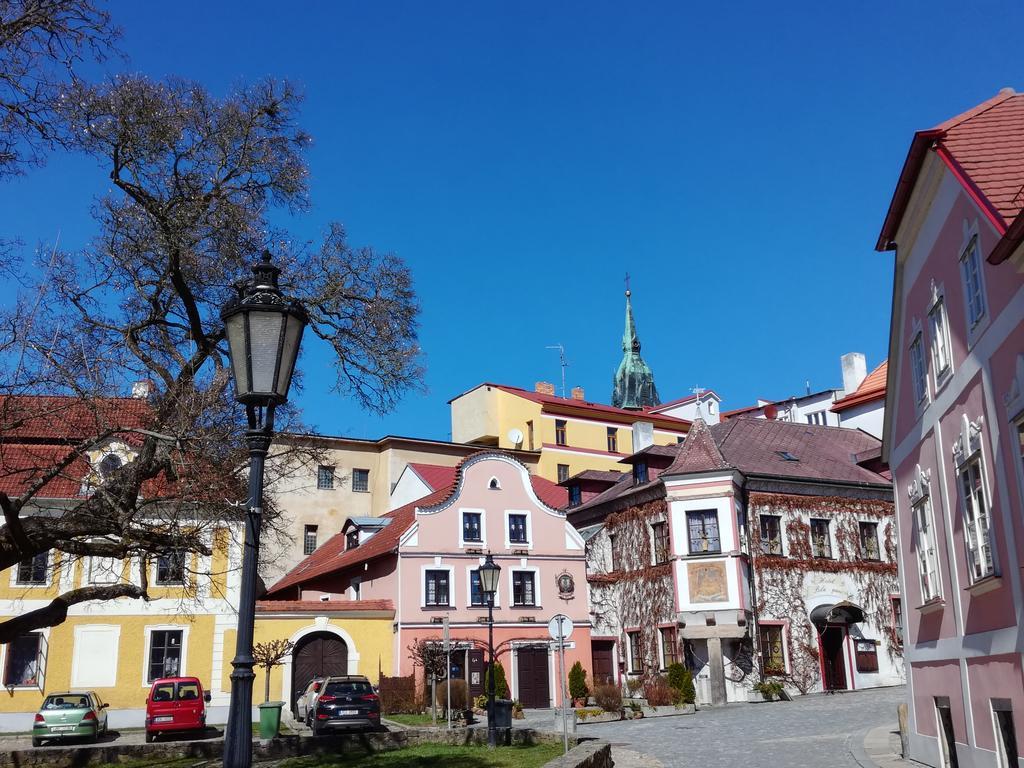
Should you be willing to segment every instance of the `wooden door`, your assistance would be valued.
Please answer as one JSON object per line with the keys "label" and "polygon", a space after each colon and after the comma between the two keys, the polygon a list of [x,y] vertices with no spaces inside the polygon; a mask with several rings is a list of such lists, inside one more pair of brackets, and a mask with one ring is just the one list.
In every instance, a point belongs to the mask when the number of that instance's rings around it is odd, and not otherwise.
{"label": "wooden door", "polygon": [[524,708],[550,708],[550,697],[548,667],[548,649],[544,647],[537,648],[523,648],[517,649],[517,675],[518,697]]}
{"label": "wooden door", "polygon": [[592,678],[594,686],[616,682],[616,678],[614,667],[614,641],[596,641],[592,641]]}
{"label": "wooden door", "polygon": [[846,630],[844,626],[836,625],[828,625],[820,637],[823,667],[823,679],[824,689],[831,691],[847,689],[847,680],[843,648],[846,635]]}
{"label": "wooden door", "polygon": [[471,699],[486,693],[484,682],[484,651],[481,649],[472,649],[467,652],[468,660],[468,685]]}
{"label": "wooden door", "polygon": [[335,635],[328,633],[315,633],[301,639],[293,651],[293,668],[292,687],[293,697],[298,696],[315,677],[348,675],[348,652],[346,643]]}

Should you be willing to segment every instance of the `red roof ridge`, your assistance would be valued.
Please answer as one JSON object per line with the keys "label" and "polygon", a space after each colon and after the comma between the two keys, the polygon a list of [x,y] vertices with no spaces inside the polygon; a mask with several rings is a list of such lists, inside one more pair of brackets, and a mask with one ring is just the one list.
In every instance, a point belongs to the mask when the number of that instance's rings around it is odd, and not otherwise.
{"label": "red roof ridge", "polygon": [[930,130],[946,132],[978,116],[1009,99],[1015,96],[1024,94],[1017,94],[1013,88],[1004,87],[996,95],[977,105],[939,124]]}

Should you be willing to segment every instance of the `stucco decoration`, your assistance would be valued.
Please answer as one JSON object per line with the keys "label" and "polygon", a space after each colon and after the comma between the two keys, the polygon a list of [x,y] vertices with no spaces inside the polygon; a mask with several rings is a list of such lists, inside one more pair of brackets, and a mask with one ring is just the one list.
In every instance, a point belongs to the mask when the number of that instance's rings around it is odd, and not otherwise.
{"label": "stucco decoration", "polygon": [[1007,415],[1010,420],[1015,420],[1019,417],[1024,416],[1024,354],[1019,354],[1016,359],[1015,373],[1010,385],[1009,389],[1003,399],[1007,411]]}
{"label": "stucco decoration", "polygon": [[575,586],[575,582],[573,576],[567,571],[563,570],[556,578],[559,599],[570,600],[574,598]]}
{"label": "stucco decoration", "polygon": [[924,471],[919,464],[915,466],[914,474],[914,478],[908,486],[908,495],[912,504],[915,504],[930,494],[930,484],[931,470]]}
{"label": "stucco decoration", "polygon": [[961,431],[952,448],[953,457],[957,466],[961,466],[981,449],[981,436],[985,417],[981,416],[976,421],[972,422],[965,413],[961,421]]}
{"label": "stucco decoration", "polygon": [[691,563],[687,565],[689,593],[691,601],[695,603],[704,603],[723,602],[728,600],[728,590],[725,563],[721,562],[700,564]]}

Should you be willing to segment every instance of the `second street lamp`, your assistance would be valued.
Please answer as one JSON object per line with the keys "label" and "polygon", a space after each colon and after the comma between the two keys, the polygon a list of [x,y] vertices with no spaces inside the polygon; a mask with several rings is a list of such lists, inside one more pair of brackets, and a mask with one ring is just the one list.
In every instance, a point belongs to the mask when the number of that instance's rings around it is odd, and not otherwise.
{"label": "second street lamp", "polygon": [[282,295],[277,284],[279,269],[272,264],[269,252],[264,252],[261,262],[253,266],[254,280],[243,295],[227,304],[222,311],[236,391],[236,399],[245,405],[248,424],[246,440],[250,458],[248,497],[235,656],[232,662],[230,705],[225,737],[223,765],[227,768],[248,768],[252,762],[252,697],[254,660],[252,656],[259,540],[262,517],[264,463],[272,438],[275,407],[285,404],[303,331],[309,317],[301,304]]}
{"label": "second street lamp", "polygon": [[479,574],[482,591],[486,599],[488,607],[488,645],[490,662],[488,680],[488,707],[487,711],[488,723],[488,747],[495,747],[497,743],[497,734],[495,720],[495,659],[493,635],[493,616],[494,598],[498,589],[501,567],[495,563],[492,554],[487,554],[485,561],[479,568]]}

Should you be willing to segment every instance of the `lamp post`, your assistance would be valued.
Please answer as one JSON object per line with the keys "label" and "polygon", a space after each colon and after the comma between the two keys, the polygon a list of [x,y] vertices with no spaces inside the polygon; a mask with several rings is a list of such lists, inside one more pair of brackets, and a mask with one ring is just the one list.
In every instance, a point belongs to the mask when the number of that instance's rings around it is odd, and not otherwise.
{"label": "lamp post", "polygon": [[493,635],[493,615],[494,597],[498,587],[501,568],[494,561],[492,555],[488,553],[484,563],[479,569],[481,589],[486,598],[488,607],[488,644],[490,661],[488,687],[488,708],[487,712],[488,722],[488,747],[497,747],[497,734],[495,720],[495,659]]}
{"label": "lamp post", "polygon": [[228,344],[237,400],[245,406],[248,424],[246,439],[250,460],[248,497],[235,656],[232,661],[230,709],[225,735],[223,765],[227,768],[249,768],[252,761],[252,691],[254,678],[252,648],[254,628],[257,569],[262,510],[264,462],[272,439],[275,407],[285,403],[302,336],[308,317],[301,304],[282,295],[277,284],[279,269],[271,263],[271,255],[265,251],[260,262],[253,266],[254,279],[241,295],[227,304],[221,313]]}

